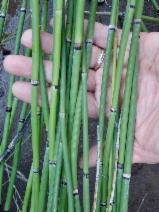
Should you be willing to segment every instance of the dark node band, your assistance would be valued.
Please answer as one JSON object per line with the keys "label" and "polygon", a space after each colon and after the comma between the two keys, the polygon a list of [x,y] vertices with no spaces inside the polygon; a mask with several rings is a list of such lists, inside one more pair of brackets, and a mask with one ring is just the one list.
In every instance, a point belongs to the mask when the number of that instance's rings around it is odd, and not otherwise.
{"label": "dark node band", "polygon": [[67,44],[68,43],[71,43],[71,40],[70,39],[66,39]]}
{"label": "dark node band", "polygon": [[75,43],[74,45],[74,49],[77,50],[81,50],[82,48],[81,44]]}
{"label": "dark node band", "polygon": [[87,39],[86,42],[86,44],[93,44],[93,41],[91,39]]}
{"label": "dark node band", "polygon": [[49,165],[56,166],[57,164],[57,162],[55,161],[49,161]]}
{"label": "dark node band", "polygon": [[62,179],[61,184],[63,185],[67,185],[67,183],[66,179]]}
{"label": "dark node band", "polygon": [[122,164],[118,163],[117,166],[118,169],[123,170],[124,166],[124,164]]}
{"label": "dark node band", "polygon": [[87,173],[83,173],[83,177],[85,178],[89,178],[89,174]]}
{"label": "dark node band", "polygon": [[59,87],[58,85],[57,85],[52,85],[52,87],[54,87],[57,91]]}
{"label": "dark node band", "polygon": [[12,110],[12,108],[7,107],[6,110],[6,112],[9,112],[9,114]]}
{"label": "dark node band", "polygon": [[115,203],[115,201],[114,200],[110,200],[110,204],[112,207]]}
{"label": "dark node band", "polygon": [[106,202],[101,202],[101,207],[106,207]]}
{"label": "dark node band", "polygon": [[37,116],[40,117],[41,115],[40,111],[39,113],[38,111]]}
{"label": "dark node band", "polygon": [[128,180],[132,179],[131,178],[131,174],[129,174],[123,173],[123,179]]}
{"label": "dark node band", "polygon": [[113,31],[117,31],[116,30],[115,28],[109,28],[109,30]]}
{"label": "dark node band", "polygon": [[37,81],[31,80],[31,85],[34,86],[38,86],[39,82],[40,81]]}
{"label": "dark node band", "polygon": [[142,23],[138,21],[139,22],[135,22],[134,20],[134,25],[140,25]]}
{"label": "dark node band", "polygon": [[0,18],[5,18],[7,16],[4,14],[0,14]]}
{"label": "dark node band", "polygon": [[130,5],[130,8],[135,9],[135,5]]}
{"label": "dark node band", "polygon": [[79,195],[78,190],[79,189],[75,189],[73,192],[73,196],[75,196]]}
{"label": "dark node band", "polygon": [[21,10],[19,11],[26,13],[26,9],[25,8],[21,8]]}
{"label": "dark node band", "polygon": [[25,121],[25,119],[19,119],[19,123],[23,124]]}
{"label": "dark node band", "polygon": [[34,168],[33,171],[33,173],[39,173],[40,172],[40,168]]}
{"label": "dark node band", "polygon": [[112,113],[116,113],[117,109],[115,108],[111,108],[110,111]]}

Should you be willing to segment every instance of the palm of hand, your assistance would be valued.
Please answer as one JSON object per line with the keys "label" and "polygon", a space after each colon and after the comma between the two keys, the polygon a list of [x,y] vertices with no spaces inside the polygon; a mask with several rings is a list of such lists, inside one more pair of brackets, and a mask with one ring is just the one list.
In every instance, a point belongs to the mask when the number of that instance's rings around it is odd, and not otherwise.
{"label": "palm of hand", "polygon": [[[137,111],[135,132],[135,136],[133,158],[133,162],[148,163],[155,163],[159,162],[159,102],[159,46],[158,39],[159,37],[157,33],[152,33],[148,34],[142,33],[141,35],[140,56],[139,65],[138,88]],[[99,104],[100,88],[102,81],[102,73],[103,69],[101,67],[96,73],[95,78],[97,86],[96,85],[95,95],[98,106]],[[125,78],[126,71],[128,59],[127,55],[126,55],[124,63],[123,73],[121,85],[121,97],[123,98]],[[108,89],[108,102],[110,102],[110,86]],[[126,50],[129,51],[129,44]],[[108,108],[110,108],[109,103],[107,104]],[[108,109],[107,114],[108,116]]]}
{"label": "palm of hand", "polygon": [[[141,34],[139,76],[138,90],[137,113],[135,136],[133,159],[133,162],[155,163],[159,162],[159,138],[158,134],[159,124],[159,76],[158,77],[159,69],[159,33],[153,33],[147,34],[143,33]],[[97,60],[100,53],[101,49],[105,47],[105,39],[107,32],[107,27],[100,24],[96,24],[95,28],[93,53],[91,61],[89,74],[88,79],[88,90],[93,91],[93,93],[88,91],[88,100],[89,116],[94,118],[98,116],[99,111],[100,95],[101,86],[102,80],[102,67],[95,72],[93,68]],[[10,56],[5,59],[4,64],[5,70],[13,74],[26,77],[31,78],[31,66],[32,62],[30,58],[28,58],[21,56]],[[31,91],[30,84],[25,82],[16,82],[13,86],[13,94],[24,101],[30,102],[30,95]],[[41,38],[43,51],[48,54],[51,54],[52,50],[52,37],[50,34],[42,33]],[[128,58],[128,54],[130,45],[128,44],[127,48],[127,52],[124,63],[122,79],[121,86],[121,97],[123,97],[125,76]],[[22,42],[26,47],[31,48],[32,45],[31,40],[31,30],[23,34]],[[49,61],[45,61],[46,80],[50,82],[51,77],[52,73],[52,63]],[[90,166],[94,166],[96,162],[96,158],[94,156],[96,153],[96,148],[92,148],[90,152]],[[109,108],[110,96],[110,84],[109,82],[107,104],[107,108]],[[50,89],[48,89],[48,96],[50,96]],[[119,41],[120,39],[121,31],[119,31]],[[130,35],[129,42],[131,38]],[[109,115],[107,111],[107,116]],[[40,99],[39,102],[40,105]]]}

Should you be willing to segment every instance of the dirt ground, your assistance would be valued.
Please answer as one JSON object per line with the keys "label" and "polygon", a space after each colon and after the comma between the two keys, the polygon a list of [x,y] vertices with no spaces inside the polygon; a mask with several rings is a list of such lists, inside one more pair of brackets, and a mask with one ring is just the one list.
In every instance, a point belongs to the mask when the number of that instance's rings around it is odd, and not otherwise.
{"label": "dirt ground", "polygon": [[[154,165],[140,164],[133,164],[132,169],[132,177],[130,191],[129,212],[159,212],[159,164]],[[9,76],[4,70],[2,64],[4,56],[9,53],[0,49],[0,141],[3,133],[3,125],[5,112],[7,93],[8,86]],[[7,19],[5,31],[5,37],[16,27],[19,15],[20,4],[21,0],[11,0],[10,3]],[[21,154],[21,158],[19,167],[19,171],[27,178],[29,173],[30,167],[32,160],[31,142],[29,140],[23,145]],[[96,130],[97,120],[93,119],[89,119],[89,129],[90,147],[96,143]],[[95,176],[95,168],[90,168],[90,179],[91,201],[93,201],[94,184]],[[19,178],[16,182],[16,188],[20,196],[23,197],[24,192],[26,183]],[[156,15],[149,1],[145,0],[144,14],[152,16],[156,16]],[[3,211],[4,201],[6,197],[8,176],[7,171],[5,171],[4,182],[5,183],[3,193],[3,204],[0,212]],[[159,31],[159,25],[146,22],[146,25],[149,31]],[[15,119],[14,124],[10,138],[11,140],[16,131],[17,122],[18,116],[20,109],[21,104],[19,102],[18,113]],[[7,50],[13,53],[13,41],[11,41],[2,46]],[[108,25],[109,18],[105,16],[101,17],[98,16],[96,20]],[[101,11],[110,11],[110,8],[104,3],[99,5],[98,10]],[[79,187],[81,193],[82,187],[82,172],[79,168]],[[120,2],[120,11],[124,11],[126,1],[122,0]],[[14,200],[12,206],[11,212],[15,212],[17,211]],[[82,140],[79,146],[79,158],[82,154]],[[19,205],[21,205],[21,200],[16,192],[15,196]],[[51,18],[52,2],[50,1],[49,14]],[[90,1],[87,0],[86,10],[89,10]],[[25,29],[29,28],[29,24],[27,20],[26,22]],[[45,142],[43,142],[42,148],[43,152],[45,148]],[[11,166],[11,159],[6,163]],[[21,50],[21,54],[25,53],[23,47]],[[108,0],[108,4],[110,4],[111,0]],[[41,163],[43,159],[41,155]],[[81,198],[82,201],[82,195]]]}

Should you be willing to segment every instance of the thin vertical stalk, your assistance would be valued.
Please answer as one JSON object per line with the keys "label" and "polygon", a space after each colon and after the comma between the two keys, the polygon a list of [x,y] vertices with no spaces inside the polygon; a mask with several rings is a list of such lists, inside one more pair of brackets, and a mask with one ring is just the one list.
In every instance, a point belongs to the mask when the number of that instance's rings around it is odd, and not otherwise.
{"label": "thin vertical stalk", "polygon": [[98,0],[92,0],[91,2],[90,13],[88,23],[88,30],[86,42],[86,59],[87,57],[86,61],[87,65],[86,63],[87,72],[89,71],[90,59],[91,59],[92,51],[93,37],[94,33],[94,29],[96,16],[97,6],[98,4]]}
{"label": "thin vertical stalk", "polygon": [[79,197],[78,186],[78,182],[77,178],[78,178],[77,174],[78,154],[78,147],[79,143],[80,131],[82,116],[82,82],[80,82],[80,86],[79,88],[77,100],[74,119],[73,125],[72,136],[71,153],[71,160],[72,174],[73,186],[73,190],[75,206],[75,211],[80,212],[81,210]]}
{"label": "thin vertical stalk", "polygon": [[140,32],[141,26],[140,28],[141,20],[142,11],[143,11],[144,0],[143,0],[136,2],[136,9],[135,14],[134,25],[133,30],[129,56],[127,72],[126,77],[125,88],[124,93],[124,97],[122,109],[121,124],[120,143],[119,151],[118,168],[118,174],[117,172],[118,178],[117,191],[118,195],[117,199],[117,208],[119,209],[120,194],[121,188],[121,184],[123,171],[124,159],[125,148],[126,140],[126,136],[128,119],[129,109],[131,93],[132,86],[133,80],[133,75],[135,63],[136,56],[136,52],[138,45],[138,37]]}
{"label": "thin vertical stalk", "polygon": [[33,57],[32,64],[32,75],[31,86],[32,84],[31,93],[31,114],[32,134],[32,138],[33,158],[33,185],[34,205],[34,210],[37,211],[38,207],[39,187],[40,182],[39,175],[39,157],[40,159],[39,150],[39,134],[37,134],[38,130],[38,119],[37,115],[38,99],[38,84],[39,72],[40,52],[40,41],[39,22],[39,0],[34,0],[36,1],[31,1],[32,13],[32,44],[33,42],[32,51],[32,59]]}
{"label": "thin vertical stalk", "polygon": [[59,210],[57,210],[58,208],[58,198],[59,190],[60,182],[60,178],[62,166],[63,157],[62,156],[62,144],[60,141],[59,144],[58,153],[57,164],[55,178],[54,187],[53,196],[52,211],[52,212],[57,211]]}
{"label": "thin vertical stalk", "polygon": [[[114,132],[113,143],[112,151],[111,152],[109,162],[109,172],[108,177],[109,175],[108,184],[108,192],[107,205],[111,204],[110,203],[110,198],[112,187],[113,177],[115,165],[115,152],[114,147],[116,150],[115,146],[116,144],[117,130],[117,126],[115,125],[118,125],[119,119],[119,111],[116,116],[116,120],[114,128],[115,128]],[[114,35],[113,49],[113,53],[111,54],[113,54],[112,71],[112,79],[111,96],[111,103],[112,101],[113,95],[115,82],[116,74],[117,57],[117,45],[118,43],[117,30]],[[117,17],[116,23],[118,22],[118,18]]]}
{"label": "thin vertical stalk", "polygon": [[69,56],[68,60],[69,59],[67,66],[67,75],[66,90],[66,120],[68,123],[68,117],[69,103],[70,91],[71,83],[72,67],[73,59],[74,49],[74,45],[75,29],[75,22],[76,8],[75,10],[76,6],[76,0],[72,1],[74,2],[73,5],[73,24],[72,29],[71,42],[71,46],[69,47],[70,49]]}
{"label": "thin vertical stalk", "polygon": [[[99,211],[100,209],[101,194],[102,178],[102,171],[103,157],[103,153],[104,133],[105,116],[106,104],[106,97],[107,89],[108,77],[110,65],[111,55],[113,44],[116,27],[116,23],[118,11],[118,0],[113,0],[112,5],[111,15],[109,28],[108,31],[108,35],[107,40],[105,57],[103,73],[102,78],[102,83],[100,101],[99,121],[99,145],[99,149],[100,161],[98,161],[99,171],[98,183],[97,196],[96,204],[94,210],[95,212],[95,210]],[[103,207],[107,206],[106,205],[106,202],[103,202]]]}
{"label": "thin vertical stalk", "polygon": [[[74,54],[72,68],[71,84],[70,93],[69,111],[68,128],[68,141],[71,141],[72,131],[73,122],[74,118],[75,109],[76,105],[77,95],[79,87],[79,77],[81,61],[82,46],[83,30],[84,12],[85,0],[77,0],[76,5],[76,10],[75,29],[74,48]],[[69,149],[71,145],[69,143]]]}
{"label": "thin vertical stalk", "polygon": [[[9,185],[7,195],[5,206],[4,210],[7,211],[11,210],[10,209],[11,203],[13,196],[14,188],[16,177],[17,172],[19,163],[20,155],[22,140],[21,138],[20,140],[16,145],[15,149],[13,162],[12,167],[12,171],[11,173]],[[28,103],[24,102],[26,103],[23,103],[22,110],[20,116],[18,127],[18,130],[20,130],[22,126],[25,121],[26,114],[28,106]]]}
{"label": "thin vertical stalk", "polygon": [[4,27],[6,15],[7,13],[8,4],[9,0],[3,0],[2,3],[1,9],[0,12],[0,44],[2,40]]}
{"label": "thin vertical stalk", "polygon": [[55,152],[53,160],[53,165],[52,170],[49,187],[49,193],[47,207],[47,211],[50,212],[52,210],[53,194],[54,184],[56,171],[57,159],[58,152],[60,139],[61,134],[60,130],[61,132],[60,125],[60,119],[58,118],[57,130],[56,135],[55,150]]}
{"label": "thin vertical stalk", "polygon": [[68,59],[70,51],[70,49],[72,41],[72,36],[73,22],[73,18],[74,8],[73,10],[75,2],[74,0],[68,0],[68,8],[67,15],[66,30],[66,49],[67,59]]}
{"label": "thin vertical stalk", "polygon": [[122,34],[119,51],[117,65],[117,70],[116,81],[114,89],[113,97],[110,112],[110,116],[108,124],[106,139],[106,146],[104,150],[103,159],[102,181],[102,201],[101,203],[102,211],[104,211],[106,206],[107,194],[107,189],[108,181],[107,177],[108,173],[108,165],[109,161],[110,153],[111,148],[113,139],[114,125],[115,121],[118,103],[119,96],[120,84],[123,66],[124,59],[127,42],[133,17],[135,8],[136,0],[131,0],[130,3],[131,4],[127,6],[127,10],[125,18],[126,21],[125,21],[123,29]]}
{"label": "thin vertical stalk", "polygon": [[66,105],[66,100],[65,96],[66,94],[66,53],[65,32],[64,15],[63,17],[63,29],[62,33],[63,35],[62,39],[63,43],[62,47],[62,57],[61,72],[60,91],[60,120],[61,132],[61,136],[63,151],[64,165],[67,181],[68,185],[67,188],[68,198],[68,202],[69,212],[74,211],[73,191],[72,182],[71,170],[68,150],[68,146],[66,132],[66,109],[65,111]]}
{"label": "thin vertical stalk", "polygon": [[27,183],[27,184],[24,197],[22,209],[22,212],[26,212],[27,210],[28,205],[31,194],[32,187],[33,177],[33,163],[30,170],[29,177]]}
{"label": "thin vertical stalk", "polygon": [[[116,201],[113,200],[117,198],[114,198],[116,190],[116,184],[117,168],[118,157],[119,147],[120,137],[120,133],[121,117],[119,120],[119,123],[115,124],[115,130],[114,128],[115,134],[116,145],[115,156],[114,170],[113,174],[112,189],[110,197],[110,200],[108,210],[110,212],[112,211],[112,207],[116,208]],[[115,205],[113,204],[115,201]]]}
{"label": "thin vertical stalk", "polygon": [[42,0],[42,9],[41,24],[41,31],[42,31],[46,32],[47,30],[47,25],[48,11],[48,0]]}
{"label": "thin vertical stalk", "polygon": [[129,189],[131,174],[132,160],[133,148],[134,136],[135,128],[136,112],[137,94],[138,75],[139,59],[139,41],[138,43],[138,47],[136,57],[136,62],[135,66],[133,82],[132,89],[131,99],[130,104],[129,119],[128,124],[126,148],[125,152],[124,171],[123,175],[122,184],[120,204],[120,212],[127,211],[128,211],[128,203],[129,193]]}
{"label": "thin vertical stalk", "polygon": [[67,182],[66,178],[64,178],[66,174],[65,173],[64,168],[63,170],[62,177],[60,191],[59,199],[58,210],[59,212],[63,212],[64,211],[66,207],[64,206],[66,206],[67,198]]}
{"label": "thin vertical stalk", "polygon": [[83,37],[82,55],[82,97],[83,95],[82,104],[82,117],[83,135],[83,204],[84,210],[85,212],[90,211],[90,202],[89,183],[89,147],[88,128],[88,107],[87,88],[87,76],[86,59],[85,40]]}
{"label": "thin vertical stalk", "polygon": [[[6,115],[4,123],[4,127],[3,136],[0,148],[0,152],[2,153],[6,150],[8,138],[9,136],[9,132],[10,126],[9,128],[10,123],[10,119],[12,108],[12,97],[13,99],[12,90],[12,86],[14,82],[16,76],[12,75],[10,77],[8,93],[7,106],[6,111]],[[21,11],[20,18],[18,26],[16,38],[14,50],[14,54],[19,54],[20,46],[21,36],[22,34],[25,17],[26,10],[27,0],[23,0],[22,5]],[[4,161],[3,161],[0,166],[0,206],[1,204],[2,186],[3,177],[4,167]],[[4,5],[6,9],[7,6],[8,5]],[[4,11],[5,13],[5,10]]]}
{"label": "thin vertical stalk", "polygon": [[[40,212],[44,211],[46,202],[47,188],[48,190],[49,169],[48,165],[49,159],[49,151],[48,142],[46,142],[46,148],[44,158],[42,173],[40,186],[39,199],[38,208],[38,212]],[[49,117],[49,107],[47,94],[46,85],[45,74],[43,61],[44,55],[42,52],[41,46],[41,42],[40,45],[40,71],[39,75],[41,99],[42,99],[42,112],[44,117],[44,121],[46,126],[46,130],[48,133]],[[47,29],[47,25],[48,7],[48,1],[44,0],[42,2],[42,8],[41,27],[41,31],[46,31]]]}
{"label": "thin vertical stalk", "polygon": [[54,25],[53,34],[54,32],[53,41],[54,45],[53,52],[54,52],[53,57],[53,69],[52,82],[51,93],[50,108],[49,127],[48,135],[49,145],[49,158],[50,172],[51,174],[52,168],[52,164],[54,157],[55,142],[56,126],[56,116],[57,110],[58,94],[59,80],[60,68],[61,48],[62,38],[61,40],[62,28],[62,14],[63,4],[63,0],[58,0],[60,1],[56,1],[56,7],[54,17]]}

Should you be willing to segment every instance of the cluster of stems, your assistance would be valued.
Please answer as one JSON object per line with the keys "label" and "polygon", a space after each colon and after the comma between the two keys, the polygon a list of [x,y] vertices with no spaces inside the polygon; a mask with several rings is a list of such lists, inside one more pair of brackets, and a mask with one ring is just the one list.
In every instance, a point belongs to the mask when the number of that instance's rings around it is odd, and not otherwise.
{"label": "cluster of stems", "polygon": [[[103,49],[105,56],[103,67],[101,90],[100,98],[99,119],[97,127],[97,155],[95,189],[93,204],[90,200],[89,165],[89,143],[88,108],[87,83],[94,39],[95,22],[97,13],[98,0],[91,0],[91,4],[87,29],[87,34],[84,29],[85,0],[68,0],[67,5],[64,0],[54,0],[52,4],[53,28],[53,48],[50,57],[52,61],[52,74],[51,85],[46,82],[45,76],[44,61],[47,57],[42,50],[43,42],[40,35],[41,31],[46,32],[48,20],[48,0],[22,0],[21,5],[20,16],[16,34],[14,54],[18,56],[20,49],[20,42],[24,26],[27,8],[30,6],[31,16],[30,24],[32,29],[32,49],[26,49],[25,57],[32,57],[32,73],[31,80],[20,77],[20,81],[30,82],[31,86],[31,112],[27,117],[28,109],[28,104],[24,102],[22,106],[17,130],[17,134],[11,143],[8,142],[19,100],[12,95],[12,86],[15,80],[15,76],[11,74],[9,84],[7,105],[4,126],[3,137],[0,146],[0,206],[2,203],[2,190],[4,170],[5,163],[10,153],[14,149],[12,168],[4,207],[4,211],[11,211],[11,204],[13,199],[20,156],[23,139],[23,133],[27,130],[27,126],[31,121],[32,137],[32,151],[33,159],[21,208],[22,212],[30,211],[33,212],[41,212],[45,211],[49,212],[60,211],[78,212],[85,211],[102,212],[106,211],[113,212],[124,212],[128,211],[129,188],[130,184],[136,112],[139,57],[139,36],[141,31],[148,31],[142,20],[147,20],[159,22],[159,18],[154,18],[142,15],[144,4],[144,0],[127,0],[126,12],[119,13],[119,0],[112,0],[111,5],[110,20],[108,28],[107,36],[105,37],[106,45]],[[128,61],[122,105],[120,99],[121,81],[123,70],[124,58],[131,28],[132,26],[132,37],[130,43],[130,50],[128,54]],[[80,134],[82,134],[83,159],[82,163],[83,175],[83,194],[79,194],[78,179],[78,149],[80,138]],[[0,12],[0,43],[2,43],[3,34],[8,5],[8,0],[3,0]],[[40,146],[43,141],[43,127],[46,132],[46,147],[42,166],[40,162],[41,150]],[[124,14],[124,21],[122,30],[120,44],[118,40],[118,17]],[[107,96],[110,77],[111,75],[111,97],[110,108],[106,108]],[[158,13],[159,9],[156,0],[150,0],[154,8]],[[108,123],[106,128],[106,110],[110,111],[108,119]],[[41,105],[38,105],[39,92],[41,97]],[[47,92],[50,88],[50,103]],[[80,196],[84,198],[81,205]]]}

